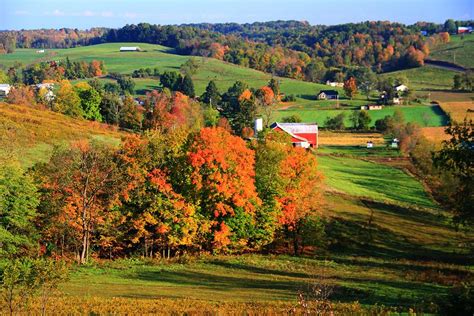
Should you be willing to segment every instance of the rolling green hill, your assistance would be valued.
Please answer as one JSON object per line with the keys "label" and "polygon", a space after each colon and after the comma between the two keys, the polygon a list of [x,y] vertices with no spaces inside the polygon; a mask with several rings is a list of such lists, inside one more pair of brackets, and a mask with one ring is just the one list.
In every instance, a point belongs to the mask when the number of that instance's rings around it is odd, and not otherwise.
{"label": "rolling green hill", "polygon": [[[16,62],[20,62],[25,65],[46,60],[60,60],[69,57],[71,61],[79,60],[90,61],[95,59],[104,61],[107,71],[125,74],[130,74],[135,70],[141,68],[157,68],[161,71],[179,71],[180,66],[191,57],[174,54],[173,49],[158,45],[139,43],[109,43],[104,44],[66,49],[47,49],[44,54],[38,54],[35,49],[18,49],[12,54],[0,55],[0,65],[7,67],[11,66]],[[255,70],[239,66],[210,58],[193,57],[199,61],[200,66],[193,78],[197,94],[202,93],[210,80],[214,80],[221,91],[231,86],[234,82],[239,80],[245,82],[251,87],[258,88],[268,83],[272,75]],[[280,78],[282,93],[314,96],[320,90],[328,87],[322,85],[284,78]],[[146,91],[154,88],[159,84],[157,79],[136,79],[137,84],[136,88],[142,94]],[[144,51],[140,52],[119,52],[120,46],[138,46]]]}
{"label": "rolling green hill", "polygon": [[437,47],[431,51],[429,58],[434,60],[445,61],[452,63],[457,64],[466,68],[474,68],[474,34],[467,34],[463,35],[455,35],[451,36],[451,42]]}

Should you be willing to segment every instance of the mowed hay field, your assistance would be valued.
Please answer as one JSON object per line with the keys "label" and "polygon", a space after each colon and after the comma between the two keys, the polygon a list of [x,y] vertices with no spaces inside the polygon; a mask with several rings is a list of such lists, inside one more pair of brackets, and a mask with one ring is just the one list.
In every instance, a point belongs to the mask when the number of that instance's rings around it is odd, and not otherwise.
{"label": "mowed hay field", "polygon": [[441,102],[440,105],[443,110],[456,122],[462,122],[466,118],[469,120],[474,120],[474,101],[468,101],[464,102]]}
{"label": "mowed hay field", "polygon": [[[214,80],[221,92],[227,89],[237,81],[243,81],[251,87],[258,88],[267,84],[270,79],[271,75],[252,69],[224,62],[216,59],[178,55],[170,48],[158,45],[139,43],[108,43],[103,44],[65,49],[46,49],[44,54],[38,54],[35,49],[18,49],[12,54],[0,55],[0,65],[7,67],[11,66],[16,62],[20,62],[24,65],[42,61],[62,60],[68,57],[72,61],[83,61],[100,60],[104,61],[107,71],[125,74],[130,74],[135,70],[142,68],[157,68],[161,71],[179,71],[181,65],[191,58],[195,58],[200,64],[196,74],[192,75],[197,95],[202,94],[210,80]],[[281,92],[288,94],[309,95],[313,96],[327,86],[285,78],[278,78],[281,82]],[[159,83],[157,78],[136,78],[136,88],[139,94],[143,94],[147,91],[155,89]],[[119,52],[120,46],[138,46],[144,51],[138,52]],[[302,97],[301,101],[306,101]]]}
{"label": "mowed hay field", "polygon": [[112,144],[119,144],[121,137],[126,133],[119,132],[113,127],[105,124],[72,118],[52,111],[35,109],[29,107],[13,105],[0,102],[0,156],[7,157],[18,157],[23,166],[28,167],[38,162],[44,161],[48,160],[54,146],[60,144],[83,139],[91,139]]}
{"label": "mowed hay field", "polygon": [[372,141],[376,145],[384,145],[385,141],[381,133],[360,133],[342,132],[320,131],[318,135],[319,146],[365,146],[368,141]]}

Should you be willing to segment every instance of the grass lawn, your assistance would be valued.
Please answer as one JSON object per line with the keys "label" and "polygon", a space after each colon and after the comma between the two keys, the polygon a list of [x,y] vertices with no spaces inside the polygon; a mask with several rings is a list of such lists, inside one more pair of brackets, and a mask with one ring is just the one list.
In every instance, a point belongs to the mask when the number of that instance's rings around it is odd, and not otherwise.
{"label": "grass lawn", "polygon": [[[447,124],[447,118],[443,111],[436,105],[426,106],[428,105],[418,105],[414,106],[387,106],[380,110],[368,111],[371,118],[371,126],[374,126],[376,120],[380,119],[388,115],[393,115],[396,109],[400,109],[403,113],[407,122],[415,122],[422,126],[443,126]],[[319,126],[324,127],[326,119],[329,117],[334,117],[340,113],[345,113],[345,126],[351,126],[350,116],[353,110],[347,109],[338,109],[325,110],[314,108],[316,109],[311,109],[307,108],[301,109],[291,107],[285,110],[275,111],[274,116],[275,120],[280,120],[284,117],[295,115],[300,116],[303,122],[316,122]]]}

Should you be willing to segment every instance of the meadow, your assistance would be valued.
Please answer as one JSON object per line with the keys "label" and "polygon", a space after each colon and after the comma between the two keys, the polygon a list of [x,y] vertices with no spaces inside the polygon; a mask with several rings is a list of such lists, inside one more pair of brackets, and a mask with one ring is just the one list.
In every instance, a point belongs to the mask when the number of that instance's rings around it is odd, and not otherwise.
{"label": "meadow", "polygon": [[[404,115],[406,122],[415,122],[423,127],[430,126],[443,126],[447,124],[447,117],[438,105],[416,105],[414,106],[387,106],[380,110],[367,111],[371,118],[370,126],[374,126],[376,120],[381,119],[388,115],[393,115],[395,109],[399,109]],[[334,117],[340,113],[345,113],[345,126],[352,126],[350,119],[353,109],[312,109],[308,107],[297,109],[291,107],[286,109],[275,112],[274,116],[276,120],[280,120],[284,117],[295,115],[300,116],[303,122],[316,122],[319,126],[324,127],[326,119],[329,117]]]}
{"label": "meadow", "polygon": [[474,34],[465,34],[463,35],[455,35],[451,36],[450,43],[445,44],[439,46],[432,50],[429,57],[434,60],[438,60],[445,61],[460,65],[466,68],[474,68]]}
{"label": "meadow", "polygon": [[430,65],[424,65],[426,66],[390,72],[381,74],[382,77],[403,77],[407,79],[407,85],[411,88],[418,91],[449,90],[453,87],[453,76],[459,72]]}
{"label": "meadow", "polygon": [[326,187],[321,211],[328,224],[326,245],[308,252],[302,258],[279,254],[265,255],[257,254],[214,256],[204,254],[196,257],[188,256],[168,261],[160,260],[125,259],[114,261],[96,261],[88,266],[75,268],[68,283],[61,287],[62,295],[54,300],[52,306],[79,306],[87,310],[102,312],[122,310],[131,311],[139,307],[143,311],[165,310],[193,313],[200,311],[245,311],[249,313],[285,313],[297,306],[297,293],[306,291],[313,284],[324,284],[331,288],[333,308],[344,313],[366,313],[373,309],[407,312],[410,307],[413,311],[435,312],[437,304],[444,300],[450,288],[455,282],[473,280],[474,274],[470,268],[473,258],[466,255],[466,243],[473,241],[473,235],[456,230],[445,213],[433,201],[420,182],[404,170],[390,165],[387,161],[400,160],[406,162],[399,152],[380,145],[372,150],[354,146],[332,146],[321,146],[317,152],[320,171],[324,172]]}

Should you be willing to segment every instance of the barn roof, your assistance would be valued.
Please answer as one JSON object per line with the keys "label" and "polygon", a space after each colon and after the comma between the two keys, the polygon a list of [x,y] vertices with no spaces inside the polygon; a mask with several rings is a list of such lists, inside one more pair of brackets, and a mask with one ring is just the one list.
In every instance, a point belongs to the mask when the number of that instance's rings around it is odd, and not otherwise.
{"label": "barn roof", "polygon": [[315,123],[281,123],[275,122],[270,126],[272,129],[279,128],[292,136],[297,139],[304,140],[302,141],[307,141],[306,139],[297,135],[298,134],[305,134],[318,133],[318,125]]}
{"label": "barn roof", "polygon": [[337,95],[339,94],[338,91],[334,90],[320,90],[319,94],[324,93],[327,95]]}

